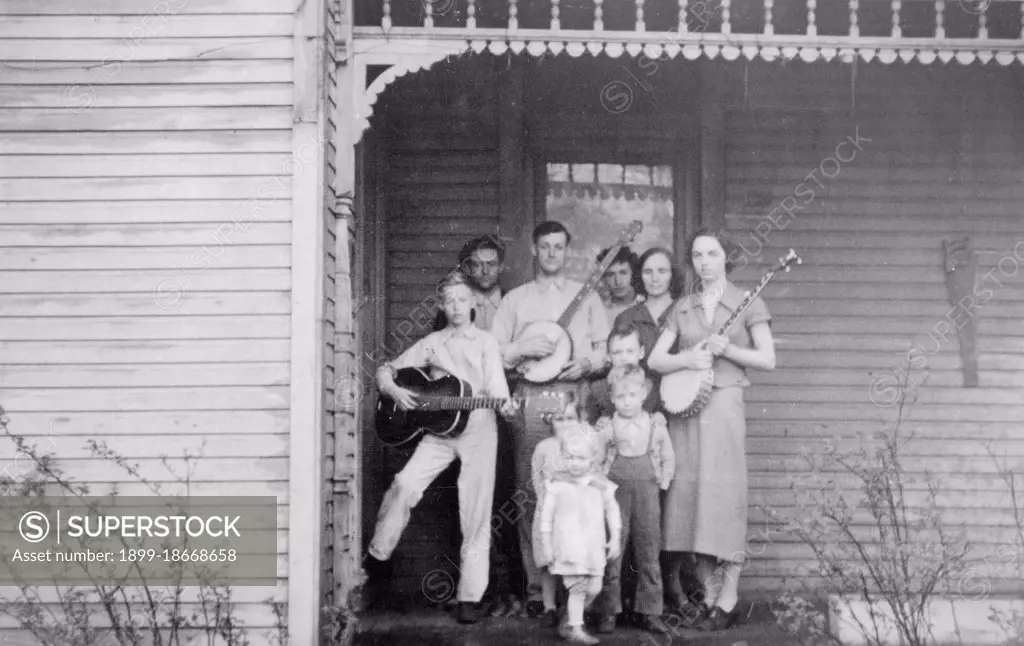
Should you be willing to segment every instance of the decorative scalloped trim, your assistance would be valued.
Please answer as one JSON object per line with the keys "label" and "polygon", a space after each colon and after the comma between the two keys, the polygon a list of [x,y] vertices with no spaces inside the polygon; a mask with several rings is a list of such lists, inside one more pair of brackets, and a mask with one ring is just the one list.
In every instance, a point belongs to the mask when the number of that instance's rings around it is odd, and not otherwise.
{"label": "decorative scalloped trim", "polygon": [[1024,63],[1024,51],[1018,52],[975,47],[945,49],[936,47],[923,48],[913,47],[878,48],[870,46],[837,48],[833,46],[796,45],[688,43],[683,45],[672,43],[661,44],[621,43],[543,41],[515,42],[513,47],[503,41],[469,40],[467,46],[477,51],[484,46],[496,55],[510,50],[518,53],[524,49],[532,55],[538,57],[565,51],[575,58],[587,53],[594,57],[603,53],[615,59],[625,55],[638,56],[641,52],[649,58],[674,58],[680,55],[692,61],[702,56],[713,59],[720,57],[731,61],[741,57],[751,60],[758,57],[770,62],[781,58],[811,62],[818,60],[830,61],[838,57],[846,62],[857,56],[866,62],[877,60],[888,65],[898,60],[908,63],[917,60],[925,64],[932,64],[937,58],[944,63],[954,60],[966,66],[978,60],[985,62],[994,60],[1004,67],[1018,61]]}
{"label": "decorative scalloped trim", "polygon": [[984,64],[993,60],[1000,65],[1008,66],[1018,62],[1024,64],[1024,51],[977,49],[900,47],[895,48],[814,46],[794,45],[785,46],[750,44],[735,45],[731,44],[691,43],[680,45],[676,43],[658,44],[585,42],[550,40],[512,41],[469,39],[448,51],[433,49],[416,56],[405,56],[375,79],[359,100],[353,119],[357,142],[367,128],[379,95],[394,81],[410,73],[428,69],[449,56],[457,56],[469,51],[480,53],[486,50],[497,56],[510,51],[517,54],[524,51],[535,57],[556,55],[564,51],[574,58],[587,54],[596,57],[602,53],[616,59],[626,54],[636,58],[641,52],[650,59],[683,57],[691,61],[702,57],[732,61],[742,58],[753,60],[758,57],[769,62],[782,58],[790,60],[799,59],[809,63],[818,60],[831,61],[838,57],[843,63],[850,63],[858,57],[866,63],[877,59],[887,65],[899,60],[908,63],[916,60],[926,65],[938,62],[946,64],[953,60],[965,66],[978,61]]}

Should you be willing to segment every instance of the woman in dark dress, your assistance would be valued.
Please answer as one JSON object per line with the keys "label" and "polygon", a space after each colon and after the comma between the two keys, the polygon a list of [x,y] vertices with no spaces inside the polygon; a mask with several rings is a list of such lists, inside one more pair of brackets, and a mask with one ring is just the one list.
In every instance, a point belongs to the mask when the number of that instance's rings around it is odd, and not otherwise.
{"label": "woman in dark dress", "polygon": [[[671,553],[672,564],[668,569],[668,595],[679,594],[678,569],[687,551],[697,555],[698,574],[703,584],[707,617],[700,627],[711,631],[728,627],[738,618],[737,582],[746,555],[747,519],[747,466],[745,450],[746,433],[743,389],[750,384],[746,377],[747,369],[772,370],[775,366],[775,351],[770,325],[771,316],[764,302],[758,296],[723,337],[716,333],[744,299],[745,293],[728,279],[732,246],[720,231],[699,230],[687,251],[700,280],[698,293],[679,299],[648,360],[652,368],[664,375],[681,369],[714,370],[714,386],[709,399],[699,414],[685,419],[679,415],[667,415],[678,470],[666,495],[663,513],[664,550]],[[685,349],[670,355],[673,344]],[[707,349],[694,347],[706,339]]]}
{"label": "woman in dark dress", "polygon": [[[652,413],[662,409],[658,391],[661,375],[648,369],[646,361],[672,309],[672,304],[682,291],[683,283],[682,273],[675,267],[670,250],[655,247],[648,250],[641,256],[637,266],[642,278],[638,285],[638,294],[642,300],[616,315],[612,326],[613,334],[636,328],[640,343],[640,364],[648,373],[653,385],[643,406],[644,410]],[[602,416],[614,414],[614,409],[605,379],[607,366],[605,372],[591,384],[591,394],[586,415],[589,422],[594,424]]]}
{"label": "woman in dark dress", "polygon": [[[681,273],[675,266],[671,252],[664,248],[654,247],[642,254],[638,263],[640,270],[642,286],[640,294],[645,300],[632,306],[619,314],[614,321],[613,329],[631,323],[638,329],[643,353],[642,366],[647,370],[647,360],[672,310],[672,305],[682,290],[683,281]],[[660,409],[660,398],[658,394],[660,382],[659,375],[648,369],[648,373],[653,382],[653,386],[644,405],[644,409],[652,412]]]}

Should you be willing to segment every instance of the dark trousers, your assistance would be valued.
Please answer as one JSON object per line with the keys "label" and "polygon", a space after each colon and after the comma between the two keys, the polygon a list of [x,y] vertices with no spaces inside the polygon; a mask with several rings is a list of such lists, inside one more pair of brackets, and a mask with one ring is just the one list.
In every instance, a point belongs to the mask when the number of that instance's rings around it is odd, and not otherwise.
{"label": "dark trousers", "polygon": [[650,455],[635,457],[616,456],[608,476],[617,486],[615,495],[620,508],[622,521],[621,543],[623,556],[607,564],[600,608],[605,615],[616,615],[622,612],[622,566],[627,547],[631,544],[637,575],[637,584],[633,612],[660,616],[663,612],[663,586],[660,561],[662,539],[660,518],[661,514],[659,491]]}
{"label": "dark trousers", "polygon": [[492,533],[491,573],[490,578],[491,586],[489,591],[491,596],[518,593],[522,586],[523,573],[518,564],[519,556],[517,532],[516,528],[519,512],[517,508],[514,439],[515,430],[512,423],[499,416],[497,421],[498,429],[498,439],[493,508],[491,523]]}

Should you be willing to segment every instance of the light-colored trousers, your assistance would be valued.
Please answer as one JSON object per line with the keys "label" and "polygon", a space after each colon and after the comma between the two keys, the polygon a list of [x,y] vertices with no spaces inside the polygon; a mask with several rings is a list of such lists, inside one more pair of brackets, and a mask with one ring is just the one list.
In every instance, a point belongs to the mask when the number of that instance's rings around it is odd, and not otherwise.
{"label": "light-colored trousers", "polygon": [[383,561],[389,559],[409,521],[411,512],[431,482],[457,458],[462,460],[458,480],[459,513],[462,536],[460,571],[457,600],[461,602],[477,602],[481,600],[488,585],[491,532],[491,516],[495,478],[497,431],[494,410],[476,410],[471,413],[466,430],[459,437],[448,439],[429,435],[421,440],[410,460],[396,476],[394,482],[385,494],[377,519],[374,535],[369,550],[373,557]]}

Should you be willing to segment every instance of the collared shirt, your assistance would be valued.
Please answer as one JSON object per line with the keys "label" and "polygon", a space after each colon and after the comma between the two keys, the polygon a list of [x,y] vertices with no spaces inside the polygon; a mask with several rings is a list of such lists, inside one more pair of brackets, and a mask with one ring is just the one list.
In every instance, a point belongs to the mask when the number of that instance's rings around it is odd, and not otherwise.
{"label": "collared shirt", "polygon": [[[736,311],[745,297],[745,292],[728,281],[721,299],[716,307],[712,323],[708,324],[705,318],[704,307],[699,296],[681,298],[672,309],[672,313],[665,329],[678,333],[678,348],[688,349],[715,334],[732,314]],[[757,323],[770,323],[771,316],[765,302],[758,296],[730,329],[727,335],[729,342],[743,348],[754,348],[753,340],[749,329]],[[749,385],[744,367],[722,356],[713,358],[713,367],[715,378],[714,388]]]}
{"label": "collared shirt", "polygon": [[475,292],[476,300],[476,305],[475,307],[476,315],[474,323],[477,327],[484,330],[489,330],[492,328],[494,317],[502,300],[502,295],[499,289],[494,289],[489,294],[481,292]]}
{"label": "collared shirt", "polygon": [[[533,280],[512,290],[504,296],[495,314],[491,330],[501,347],[506,367],[512,369],[515,365],[507,360],[511,344],[518,340],[527,325],[535,321],[557,322],[584,284],[561,276],[557,279],[544,281]],[[587,358],[595,369],[603,364],[606,353],[606,344],[610,329],[606,313],[598,295],[592,292],[583,301],[568,326],[569,335],[573,343],[572,360]]]}
{"label": "collared shirt", "polygon": [[606,448],[603,473],[608,473],[616,457],[620,454],[626,457],[637,457],[646,454],[650,456],[659,485],[663,485],[670,481],[675,473],[675,456],[665,417],[660,413],[642,412],[632,418],[625,418],[618,414],[603,417],[596,423],[595,428]]}
{"label": "collared shirt", "polygon": [[[481,330],[490,330],[498,307],[502,299],[501,289],[495,288],[489,293],[480,292],[474,289],[473,293],[475,298],[474,309],[475,313],[474,320],[474,325]],[[434,330],[439,331],[447,327],[448,321],[443,309],[440,307],[435,318]]]}
{"label": "collared shirt", "polygon": [[510,396],[502,365],[498,342],[489,332],[470,326],[461,331],[451,327],[431,333],[419,340],[389,363],[395,369],[430,366],[433,378],[438,376],[438,370],[451,374],[468,382],[473,390],[473,396],[506,398]]}

